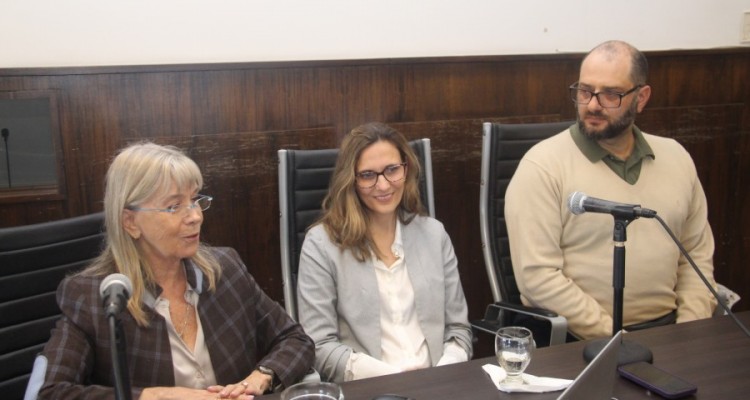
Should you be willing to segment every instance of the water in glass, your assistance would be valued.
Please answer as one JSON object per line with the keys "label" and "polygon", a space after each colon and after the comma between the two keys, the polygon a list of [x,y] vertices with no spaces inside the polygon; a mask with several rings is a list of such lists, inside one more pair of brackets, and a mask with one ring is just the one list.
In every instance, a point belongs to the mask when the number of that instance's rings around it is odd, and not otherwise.
{"label": "water in glass", "polygon": [[339,400],[339,398],[338,397],[334,397],[326,394],[302,394],[289,399],[292,400]]}
{"label": "water in glass", "polygon": [[504,369],[507,375],[501,384],[513,385],[524,384],[522,374],[530,362],[532,354],[535,348],[535,343],[532,334],[528,329],[521,327],[506,327],[498,330],[496,334],[495,346],[495,350],[499,365]]}
{"label": "water in glass", "polygon": [[344,395],[342,390],[336,383],[324,382],[302,382],[291,386],[284,390],[281,395],[281,400],[344,400]]}

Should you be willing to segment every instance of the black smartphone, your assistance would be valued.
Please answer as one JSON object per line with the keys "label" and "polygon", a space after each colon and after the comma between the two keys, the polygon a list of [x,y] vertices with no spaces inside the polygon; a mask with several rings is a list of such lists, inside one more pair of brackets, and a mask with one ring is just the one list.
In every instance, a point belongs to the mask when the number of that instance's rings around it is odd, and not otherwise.
{"label": "black smartphone", "polygon": [[677,399],[694,394],[697,390],[696,386],[682,379],[647,362],[636,362],[618,367],[619,374],[625,378],[630,380],[667,399]]}

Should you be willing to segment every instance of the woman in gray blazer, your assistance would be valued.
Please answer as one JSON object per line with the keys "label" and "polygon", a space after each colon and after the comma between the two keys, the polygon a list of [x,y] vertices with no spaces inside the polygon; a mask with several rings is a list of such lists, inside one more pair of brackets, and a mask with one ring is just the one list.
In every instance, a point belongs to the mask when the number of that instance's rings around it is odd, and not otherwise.
{"label": "woman in gray blazer", "polygon": [[403,135],[385,124],[369,123],[356,128],[343,140],[320,220],[310,228],[303,243],[298,274],[299,321],[316,344],[316,368],[325,380],[339,382],[470,360],[472,354],[471,335],[467,307],[457,268],[457,260],[449,237],[440,222],[425,215],[420,199],[418,181],[420,166],[417,158]]}

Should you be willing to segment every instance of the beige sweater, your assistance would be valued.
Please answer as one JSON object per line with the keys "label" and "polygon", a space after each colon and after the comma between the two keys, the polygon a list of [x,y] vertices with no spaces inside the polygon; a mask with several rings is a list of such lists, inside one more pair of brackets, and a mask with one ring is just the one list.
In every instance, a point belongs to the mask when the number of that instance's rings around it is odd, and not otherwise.
{"label": "beige sweater", "polygon": [[[713,263],[714,241],[707,219],[706,199],[691,158],[683,147],[671,139],[644,134],[655,155],[655,159],[644,158],[639,180],[633,186],[619,178],[602,161],[590,162],[579,150],[567,130],[533,147],[524,157],[507,190],[505,212],[514,270],[524,303],[552,310],[567,317],[571,333],[583,338],[611,336],[613,295],[612,279],[613,251],[613,217],[607,214],[589,213],[574,215],[568,210],[567,199],[570,193],[580,191],[590,196],[625,203],[638,204],[657,211],[680,240],[699,267],[713,285]],[[637,219],[627,227],[623,326],[655,319],[677,308],[677,322],[710,317],[717,302],[657,220]]]}

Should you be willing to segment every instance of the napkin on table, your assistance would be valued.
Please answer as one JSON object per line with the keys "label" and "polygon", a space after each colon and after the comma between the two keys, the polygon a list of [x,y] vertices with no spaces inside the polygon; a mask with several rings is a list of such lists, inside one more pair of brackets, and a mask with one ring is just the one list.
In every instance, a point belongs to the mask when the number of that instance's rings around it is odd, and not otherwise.
{"label": "napkin on table", "polygon": [[504,369],[498,365],[490,364],[485,364],[482,368],[489,376],[492,381],[499,390],[508,393],[517,392],[540,393],[563,390],[569,386],[574,381],[566,379],[563,379],[533,376],[525,373],[523,374],[524,384],[520,385],[505,385],[500,383],[507,375]]}

